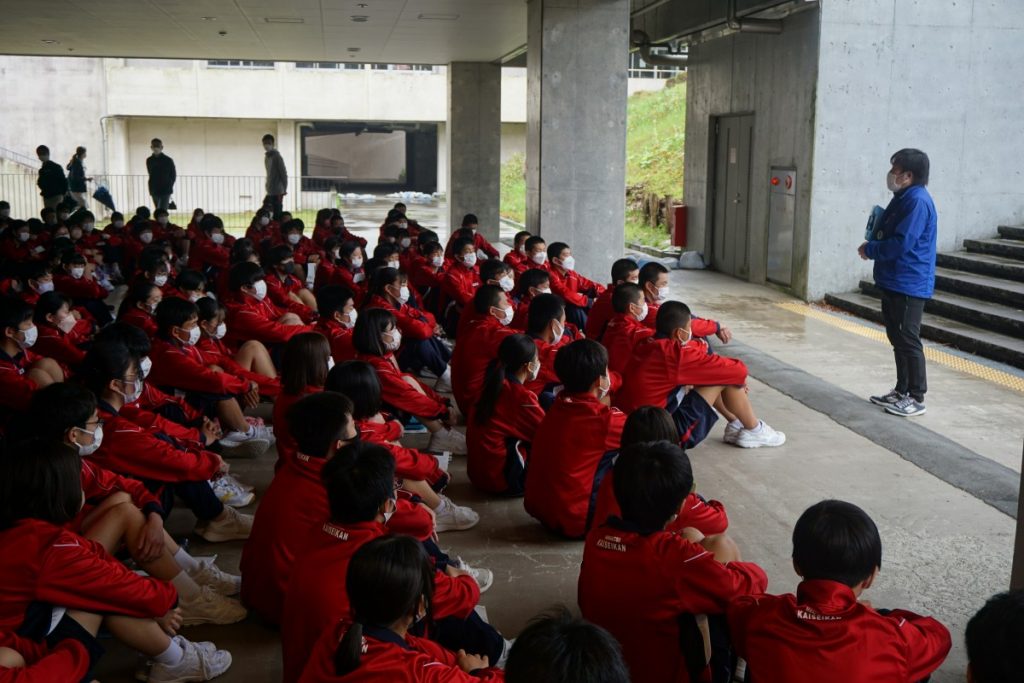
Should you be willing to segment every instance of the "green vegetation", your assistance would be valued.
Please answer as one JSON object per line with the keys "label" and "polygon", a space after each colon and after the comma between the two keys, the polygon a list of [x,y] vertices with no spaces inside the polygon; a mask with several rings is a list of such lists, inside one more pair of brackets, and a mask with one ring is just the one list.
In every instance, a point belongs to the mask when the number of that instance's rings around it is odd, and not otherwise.
{"label": "green vegetation", "polygon": [[[630,196],[637,197],[649,194],[682,198],[686,87],[685,74],[669,81],[662,91],[636,93],[628,99],[626,181]],[[525,219],[525,160],[522,154],[515,154],[503,165],[501,171],[501,216],[522,223]],[[664,245],[670,240],[665,227],[653,228],[644,221],[638,207],[627,206],[626,240],[654,246]]]}

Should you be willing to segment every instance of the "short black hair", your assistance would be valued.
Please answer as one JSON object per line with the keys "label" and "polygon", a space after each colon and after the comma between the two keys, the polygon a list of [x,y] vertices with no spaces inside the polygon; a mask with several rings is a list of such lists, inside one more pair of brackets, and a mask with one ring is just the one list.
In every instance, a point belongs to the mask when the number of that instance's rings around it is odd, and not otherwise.
{"label": "short black hair", "polygon": [[260,140],[264,143],[274,143],[275,140],[274,136],[268,133],[264,135]]}
{"label": "short black hair", "polygon": [[524,245],[527,252],[531,251],[533,247],[539,244],[546,245],[546,241],[543,237],[539,235],[535,235],[527,239]]}
{"label": "short black hair", "polygon": [[613,490],[621,511],[623,520],[636,525],[648,533],[661,530],[678,511],[693,487],[693,476],[690,461],[680,446],[667,440],[634,444],[622,449],[614,467]]}
{"label": "short black hair", "polygon": [[111,380],[122,380],[130,370],[138,365],[138,358],[133,355],[125,344],[117,341],[104,339],[96,341],[89,350],[79,368],[77,378],[99,397],[104,391]]}
{"label": "short black hair", "polygon": [[643,299],[643,293],[639,286],[628,282],[622,282],[616,286],[612,294],[611,302],[613,310],[618,313],[624,313],[628,311],[631,304],[640,304]]}
{"label": "short black hair", "polygon": [[373,520],[386,500],[394,497],[395,461],[390,451],[383,445],[365,442],[355,442],[344,447],[323,467],[321,477],[327,492],[331,521],[341,524],[359,523]]}
{"label": "short black hair", "polygon": [[522,296],[526,296],[529,292],[529,288],[537,288],[543,283],[550,282],[550,275],[548,271],[537,268],[530,268],[525,271],[519,276],[517,286],[517,292]]}
{"label": "short black hair", "polygon": [[132,357],[138,360],[148,355],[151,351],[151,342],[146,332],[133,324],[122,322],[114,322],[100,330],[96,335],[94,343],[108,344],[113,343],[120,344],[126,347]]}
{"label": "short black hair", "polygon": [[513,243],[516,244],[522,241],[525,245],[525,241],[532,236],[531,232],[525,230],[521,230],[516,233],[514,237]]}
{"label": "short black hair", "polygon": [[338,364],[328,372],[324,390],[339,392],[349,397],[353,404],[352,415],[354,419],[359,420],[369,419],[380,412],[382,400],[380,379],[372,366],[364,361],[350,360]]}
{"label": "short black hair", "polygon": [[250,238],[240,238],[235,241],[231,247],[230,258],[231,265],[248,262],[250,258],[257,254],[256,244]]}
{"label": "short black hair", "polygon": [[1019,679],[1024,663],[1024,652],[1019,645],[1024,639],[1024,589],[996,594],[968,621],[965,636],[970,677],[974,683],[1005,683]]}
{"label": "short black hair", "polygon": [[10,450],[0,461],[0,529],[8,529],[23,519],[38,519],[61,527],[76,517],[80,511],[83,503],[81,476],[81,461],[76,449],[59,440],[34,438],[20,443]]}
{"label": "short black hair", "polygon": [[180,272],[175,281],[175,284],[178,290],[184,292],[195,291],[205,289],[206,284],[206,278],[203,273],[197,270],[189,269],[185,269]]}
{"label": "short black hair", "polygon": [[352,403],[347,397],[336,392],[325,391],[310,394],[301,398],[287,411],[286,418],[290,431],[296,442],[297,448],[301,454],[315,458],[326,458],[335,442],[344,439],[344,432],[351,421]]}
{"label": "short black hair", "polygon": [[502,289],[495,285],[482,285],[477,290],[473,298],[473,302],[474,310],[479,314],[484,315],[488,313],[492,307],[499,307],[502,299],[506,298]]}
{"label": "short black hair", "polygon": [[509,683],[629,683],[630,676],[617,641],[605,629],[573,616],[566,607],[561,606],[537,617],[519,635],[509,653],[505,669],[505,680]]}
{"label": "short black hair", "polygon": [[29,411],[30,430],[33,436],[61,441],[68,430],[74,427],[83,427],[95,411],[97,404],[94,394],[83,386],[74,382],[61,382],[52,384],[35,392],[32,398]]}
{"label": "short black hair", "polygon": [[8,328],[14,329],[16,332],[22,323],[32,318],[33,312],[32,306],[19,298],[9,296],[0,297],[0,335]]}
{"label": "short black hair", "polygon": [[272,267],[280,264],[294,256],[293,248],[288,244],[280,244],[272,247],[267,253],[266,263]]}
{"label": "short black hair", "polygon": [[225,306],[219,301],[207,296],[202,296],[195,303],[198,314],[198,318],[200,322],[207,322],[216,319],[221,311],[225,310]]}
{"label": "short black hair", "polygon": [[158,328],[158,334],[161,338],[170,339],[172,335],[172,329],[183,325],[193,318],[198,318],[198,310],[195,304],[187,300],[176,297],[166,297],[157,306],[155,316]]}
{"label": "short black hair", "polygon": [[512,272],[511,267],[502,260],[490,258],[482,261],[479,266],[480,278],[482,283],[486,283],[490,280],[499,280],[502,274]]}
{"label": "short black hair", "polygon": [[250,287],[260,280],[265,280],[265,272],[259,264],[248,261],[238,263],[231,268],[229,272],[229,280],[228,285],[230,290],[234,292],[240,291],[242,287]]}
{"label": "short black hair", "polygon": [[570,247],[566,242],[553,242],[547,246],[547,251],[548,259],[561,258],[561,253]]}
{"label": "short black hair", "polygon": [[659,336],[666,337],[670,336],[675,330],[685,327],[691,321],[691,312],[687,305],[681,302],[675,301],[667,301],[658,308],[656,319],[656,331]]}
{"label": "short black hair", "polygon": [[638,281],[641,286],[648,283],[655,283],[658,279],[659,275],[669,273],[669,270],[662,264],[655,261],[650,261],[639,269],[639,277]]}
{"label": "short black hair", "polygon": [[810,507],[801,515],[793,531],[793,560],[805,580],[830,580],[853,587],[869,578],[875,570],[881,567],[882,553],[881,539],[876,525],[864,510],[850,503],[837,500],[824,500]]}
{"label": "short black hair", "polygon": [[343,311],[348,302],[354,300],[353,293],[348,288],[341,285],[328,285],[317,288],[316,297],[317,309],[320,317],[329,319],[335,313],[339,313]]}
{"label": "short black hair", "polygon": [[555,372],[567,393],[579,393],[588,392],[597,380],[608,373],[608,353],[602,345],[590,339],[580,339],[560,348],[556,354],[554,366]]}
{"label": "short black hair", "polygon": [[639,266],[637,262],[629,258],[623,258],[615,261],[612,266],[611,271],[611,280],[613,284],[617,284],[622,281],[625,281],[630,274],[639,270]]}
{"label": "short black hair", "polygon": [[162,141],[158,138],[153,138],[151,141],[151,146],[161,146],[163,145]]}
{"label": "short black hair", "polygon": [[469,214],[465,214],[462,220],[461,227],[466,227],[472,225],[478,225],[479,223],[478,219],[476,215],[471,213],[467,213]]}
{"label": "short black hair", "polygon": [[527,316],[527,333],[535,335],[540,334],[552,320],[561,319],[565,312],[565,306],[562,298],[554,294],[547,293],[537,295],[530,301]]}
{"label": "short black hair", "polygon": [[628,415],[622,430],[621,444],[622,448],[638,443],[663,440],[673,442],[678,442],[679,438],[678,430],[672,417],[664,408],[657,406],[640,406]]}
{"label": "short black hair", "polygon": [[45,145],[41,145],[37,146],[36,151],[37,155],[40,154],[49,154],[50,152],[49,148]]}
{"label": "short black hair", "polygon": [[467,246],[476,248],[474,242],[471,238],[463,237],[459,237],[453,243],[451,255],[455,256],[459,255]]}
{"label": "short black hair", "polygon": [[36,303],[33,317],[33,321],[37,326],[48,323],[46,316],[56,314],[63,305],[71,306],[71,299],[60,293],[55,291],[51,291],[42,294]]}
{"label": "short black hair", "polygon": [[388,329],[397,326],[396,318],[390,311],[380,308],[370,308],[365,310],[358,317],[353,331],[352,340],[353,345],[357,352],[377,356],[385,356],[388,352],[381,337]]}
{"label": "short black hair", "polygon": [[891,157],[890,162],[893,166],[897,167],[906,172],[913,173],[913,185],[927,186],[930,173],[930,161],[928,155],[924,152],[920,150],[912,148],[905,148],[898,151]]}

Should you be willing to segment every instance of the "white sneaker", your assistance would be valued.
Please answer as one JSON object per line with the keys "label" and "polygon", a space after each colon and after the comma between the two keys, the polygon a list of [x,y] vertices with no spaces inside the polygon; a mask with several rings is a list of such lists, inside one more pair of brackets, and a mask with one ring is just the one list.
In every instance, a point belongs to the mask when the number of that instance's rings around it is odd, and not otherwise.
{"label": "white sneaker", "polygon": [[214,624],[223,625],[236,623],[247,617],[247,610],[236,600],[221,595],[208,585],[202,585],[198,595],[190,599],[182,597],[179,601],[179,606],[182,610],[183,626],[189,626],[203,624]]}
{"label": "white sneaker", "polygon": [[256,458],[264,454],[270,447],[270,442],[262,439],[250,439],[240,442],[223,438],[218,441],[223,448],[222,456],[229,458]]}
{"label": "white sneaker", "polygon": [[786,437],[784,433],[775,430],[761,420],[758,427],[754,429],[742,429],[737,436],[735,445],[742,448],[777,447],[782,445],[786,442]]}
{"label": "white sneaker", "polygon": [[735,426],[731,423],[727,423],[723,437],[723,442],[727,444],[735,445],[740,433],[743,429],[741,424],[739,427]]}
{"label": "white sneaker", "polygon": [[235,476],[229,473],[223,473],[219,477],[225,479],[241,490],[247,492],[254,491],[255,487],[251,485],[245,484],[237,479]]}
{"label": "white sneaker", "polygon": [[184,654],[180,662],[173,666],[154,662],[149,674],[148,683],[182,683],[210,680],[226,672],[231,667],[232,659],[228,651],[209,647],[208,643],[193,643],[181,636],[175,636],[174,640],[182,649]]}
{"label": "white sneaker", "polygon": [[194,532],[208,542],[222,542],[247,539],[251,533],[253,519],[252,515],[240,513],[233,507],[225,506],[226,517],[220,521],[210,521],[198,524]]}
{"label": "white sneaker", "polygon": [[438,379],[438,377],[433,371],[426,367],[422,367],[419,371],[419,376],[424,379]]}
{"label": "white sneaker", "polygon": [[464,434],[453,429],[447,428],[434,433],[431,437],[427,450],[440,452],[449,451],[454,454],[463,455],[467,454],[467,446]]}
{"label": "white sneaker", "polygon": [[271,444],[275,442],[275,437],[273,433],[273,428],[261,423],[250,423],[251,433],[245,433],[238,431],[232,431],[224,435],[221,439],[222,444],[225,442],[242,443],[254,439],[267,441]]}
{"label": "white sneaker", "polygon": [[479,586],[480,593],[484,593],[493,585],[494,575],[491,570],[484,568],[475,568],[466,563],[461,557],[456,557],[457,568],[468,573]]}
{"label": "white sneaker", "polygon": [[210,482],[215,494],[222,503],[234,507],[244,507],[252,503],[256,496],[251,492],[244,491],[234,481],[228,480],[225,476]]}
{"label": "white sneaker", "polygon": [[221,595],[228,596],[239,594],[241,585],[241,577],[227,573],[215,565],[215,558],[208,560],[198,560],[199,569],[189,572],[189,576],[200,586],[208,586]]}
{"label": "white sneaker", "polygon": [[433,387],[435,392],[446,394],[451,394],[453,390],[451,382],[451,370],[449,365],[442,375],[437,381]]}
{"label": "white sneaker", "polygon": [[435,532],[466,530],[473,527],[479,522],[479,515],[469,507],[455,505],[447,496],[440,496],[445,508],[439,512],[435,510]]}
{"label": "white sneaker", "polygon": [[500,669],[504,669],[510,652],[515,642],[515,639],[504,639],[503,650],[498,660],[494,666]]}

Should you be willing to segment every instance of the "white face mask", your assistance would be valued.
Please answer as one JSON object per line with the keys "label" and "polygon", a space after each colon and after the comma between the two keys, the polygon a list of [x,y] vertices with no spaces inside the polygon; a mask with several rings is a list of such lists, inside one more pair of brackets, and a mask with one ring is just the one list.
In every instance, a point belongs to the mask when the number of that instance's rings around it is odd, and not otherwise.
{"label": "white face mask", "polygon": [[216,328],[214,336],[217,339],[223,339],[226,335],[227,328],[225,323],[221,321]]}
{"label": "white face mask", "polygon": [[151,232],[144,232],[139,235],[139,240],[144,244],[148,244],[152,242],[153,236]]}
{"label": "white face mask", "polygon": [[408,248],[410,247],[412,242],[410,238],[403,238],[400,240],[400,244],[402,248]]}
{"label": "white face mask", "polygon": [[363,257],[353,257],[351,260],[351,264],[353,268],[358,268],[362,267],[363,263]]}
{"label": "white face mask", "polygon": [[73,267],[70,272],[71,276],[75,279],[81,279],[84,275],[85,271],[85,267]]}
{"label": "white face mask", "polygon": [[400,270],[400,262],[398,261],[388,261],[386,266],[396,270]]}
{"label": "white face mask", "polygon": [[253,284],[254,294],[255,298],[262,301],[266,297],[267,293],[267,286],[265,280],[260,280]]}
{"label": "white face mask", "polygon": [[886,177],[886,184],[889,191],[894,193],[899,191],[902,187],[896,179],[896,174],[889,172]]}
{"label": "white face mask", "polygon": [[73,315],[69,314],[58,320],[57,327],[65,334],[70,333],[77,323],[77,321]]}
{"label": "white face mask", "polygon": [[556,320],[554,323],[557,327],[553,326],[552,329],[553,336],[551,344],[557,344],[562,338],[564,334],[565,329],[564,325],[560,325]]}
{"label": "white face mask", "polygon": [[33,346],[36,342],[38,338],[38,328],[34,325],[22,332],[23,339],[19,341],[16,339],[17,342],[22,349],[27,349]]}
{"label": "white face mask", "polygon": [[513,307],[509,306],[508,308],[503,309],[502,317],[498,319],[504,326],[510,325],[514,318],[515,311]]}
{"label": "white face mask", "polygon": [[410,289],[406,286],[401,286],[398,298],[399,302],[403,304],[407,303],[410,297]]}
{"label": "white face mask", "polygon": [[163,216],[157,219],[158,224],[162,226],[166,226],[167,225],[169,221],[168,217]]}
{"label": "white face mask", "polygon": [[439,268],[443,266],[444,260],[443,256],[439,255],[432,258],[431,262],[434,267]]}
{"label": "white face mask", "polygon": [[152,361],[150,357],[146,356],[141,359],[139,363],[140,367],[140,372],[143,378],[147,378],[152,368]]}
{"label": "white face mask", "polygon": [[158,275],[154,277],[154,284],[158,287],[164,287],[167,283],[168,279],[168,275]]}
{"label": "white face mask", "polygon": [[535,253],[531,256],[531,260],[538,265],[543,265],[547,259],[547,255],[543,251]]}
{"label": "white face mask", "polygon": [[388,351],[395,351],[400,347],[402,338],[400,330],[396,327],[391,331],[384,334],[390,336],[392,341],[383,340],[385,347]]}
{"label": "white face mask", "polygon": [[340,250],[338,249],[334,249],[331,253],[331,258],[333,261],[337,261],[339,259],[340,255]]}
{"label": "white face mask", "polygon": [[215,244],[219,245],[224,243],[225,237],[223,233],[212,233],[211,236],[211,241]]}
{"label": "white face mask", "polygon": [[501,278],[500,278],[498,283],[501,288],[504,292],[510,292],[514,287],[514,281],[511,276],[505,275]]}
{"label": "white face mask", "polygon": [[327,366],[328,374],[335,366],[335,362],[332,356],[329,356],[327,362]]}
{"label": "white face mask", "polygon": [[95,227],[96,226],[92,223],[83,223],[82,228],[85,233],[89,233],[93,231]]}
{"label": "white face mask", "polygon": [[474,253],[470,253],[463,256],[462,262],[465,267],[470,268],[475,267],[477,260],[477,255]]}
{"label": "white face mask", "polygon": [[536,289],[536,293],[537,295],[544,294],[550,294],[552,293],[550,287],[545,287],[547,288],[539,289],[541,288]]}
{"label": "white face mask", "polygon": [[38,293],[43,294],[54,290],[54,284],[51,280],[46,282],[39,282],[35,288]]}
{"label": "white face mask", "polygon": [[92,437],[93,441],[90,445],[76,444],[79,455],[83,457],[89,456],[95,453],[101,446],[103,439],[103,429],[102,425],[98,425],[94,431],[90,431],[83,428],[77,427],[75,429]]}
{"label": "white face mask", "polygon": [[601,377],[605,382],[604,386],[599,385],[598,398],[602,399],[607,395],[610,390],[611,383],[610,378],[607,374]]}
{"label": "white face mask", "polygon": [[684,345],[688,343],[692,338],[692,331],[687,329],[686,334],[686,338],[682,340],[679,341],[680,345]]}
{"label": "white face mask", "polygon": [[297,245],[300,241],[302,236],[298,233],[289,234],[287,239],[290,245]]}
{"label": "white face mask", "polygon": [[636,321],[641,321],[645,320],[649,312],[649,307],[645,299],[641,303],[641,308],[640,312],[636,317]]}
{"label": "white face mask", "polygon": [[[391,509],[393,510],[387,511],[383,511],[382,515],[384,519],[383,525],[387,525],[390,520],[393,516],[395,514],[396,508]],[[397,506],[396,505],[395,499],[390,499],[393,506]]]}
{"label": "white face mask", "polygon": [[19,241],[23,243],[28,242],[32,235],[28,232],[19,232],[18,237]]}
{"label": "white face mask", "polygon": [[358,311],[353,308],[347,315],[343,313],[343,317],[347,317],[347,321],[345,320],[341,321],[342,326],[348,329],[354,328],[358,318]]}
{"label": "white face mask", "polygon": [[201,334],[200,327],[197,325],[188,331],[188,339],[184,340],[183,343],[189,346],[193,346],[199,341]]}
{"label": "white face mask", "polygon": [[265,226],[269,224],[270,220],[270,218],[266,216],[261,216],[259,220],[259,223],[261,226]]}
{"label": "white face mask", "polygon": [[198,291],[194,291],[189,293],[188,297],[190,302],[195,303],[200,299],[203,298],[203,293]]}
{"label": "white face mask", "polygon": [[158,147],[155,147],[151,148],[153,155],[157,156],[161,154],[162,152],[162,148]]}
{"label": "white face mask", "polygon": [[562,259],[562,266],[565,270],[569,271],[573,271],[575,266],[575,259],[571,255]]}
{"label": "white face mask", "polygon": [[659,287],[656,299],[659,303],[668,300],[670,293],[670,289],[668,285],[663,287]]}
{"label": "white face mask", "polygon": [[267,151],[268,152],[273,150],[274,148],[272,144],[264,144],[263,146],[266,152]]}
{"label": "white face mask", "polygon": [[[126,404],[130,404],[135,402],[141,397],[143,386],[143,382],[141,378],[137,378],[132,383],[132,388],[127,392],[121,393]],[[127,382],[124,380],[121,385]]]}
{"label": "white face mask", "polygon": [[525,255],[526,253],[525,243],[521,245],[515,250],[519,253]]}
{"label": "white face mask", "polygon": [[124,221],[118,220],[113,222],[112,224],[115,229],[122,229],[124,226]]}
{"label": "white face mask", "polygon": [[70,237],[74,240],[79,240],[82,236],[82,229],[76,227],[70,231]]}
{"label": "white face mask", "polygon": [[536,380],[539,374],[541,367],[539,360],[535,360],[529,367],[529,381],[533,381]]}

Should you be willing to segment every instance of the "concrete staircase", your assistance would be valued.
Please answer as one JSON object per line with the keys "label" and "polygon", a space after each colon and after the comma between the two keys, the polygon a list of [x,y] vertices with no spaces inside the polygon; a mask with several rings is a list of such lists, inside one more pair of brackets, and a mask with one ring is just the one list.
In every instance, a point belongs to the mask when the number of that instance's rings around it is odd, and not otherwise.
{"label": "concrete staircase", "polygon": [[[999,226],[997,239],[964,240],[965,251],[937,254],[935,297],[926,304],[922,327],[923,337],[1024,369],[1024,227]],[[860,281],[861,292],[825,295],[827,303],[878,323],[882,323],[878,288],[870,281]]]}

